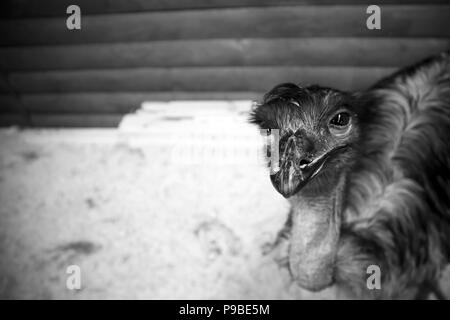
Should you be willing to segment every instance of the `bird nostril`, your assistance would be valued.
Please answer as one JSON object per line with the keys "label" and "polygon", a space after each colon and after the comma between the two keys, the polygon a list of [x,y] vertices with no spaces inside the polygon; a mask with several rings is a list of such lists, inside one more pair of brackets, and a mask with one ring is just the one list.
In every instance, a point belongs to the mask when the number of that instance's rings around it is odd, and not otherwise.
{"label": "bird nostril", "polygon": [[299,164],[301,169],[307,168],[306,167],[307,165],[311,163],[311,161],[305,159],[301,159],[303,160],[300,160]]}

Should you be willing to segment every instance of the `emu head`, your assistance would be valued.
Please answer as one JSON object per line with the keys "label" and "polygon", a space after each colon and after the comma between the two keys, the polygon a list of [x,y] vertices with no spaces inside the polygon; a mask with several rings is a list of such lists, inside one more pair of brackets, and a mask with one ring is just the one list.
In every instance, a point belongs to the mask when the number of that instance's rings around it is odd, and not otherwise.
{"label": "emu head", "polygon": [[274,188],[292,204],[292,225],[289,258],[290,271],[300,286],[315,291],[320,290],[332,284],[335,259],[340,231],[341,214],[344,206],[346,187],[346,177],[356,157],[356,143],[359,136],[359,126],[357,114],[353,106],[351,95],[337,90],[316,86],[303,88],[296,85],[287,83],[278,85],[265,95],[262,103],[255,106],[251,116],[251,122],[256,124],[262,129],[266,129],[268,134],[278,133],[278,159],[270,158],[270,178]]}

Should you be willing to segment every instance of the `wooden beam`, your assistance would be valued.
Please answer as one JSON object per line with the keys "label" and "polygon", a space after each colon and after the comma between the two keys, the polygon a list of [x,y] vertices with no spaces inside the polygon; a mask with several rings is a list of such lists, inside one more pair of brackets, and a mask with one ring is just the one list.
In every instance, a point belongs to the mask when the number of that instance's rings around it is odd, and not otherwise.
{"label": "wooden beam", "polygon": [[[137,92],[114,92],[110,93],[98,92],[92,93],[77,93],[55,94],[27,94],[21,96],[21,102],[23,106],[26,106],[26,110],[34,114],[41,113],[57,113],[61,114],[70,113],[90,113],[101,114],[105,113],[116,114],[123,114],[132,112],[141,107],[141,104],[146,101],[163,101],[186,100],[253,100],[260,99],[264,93],[250,92],[155,92],[151,93]],[[13,112],[20,112],[21,106],[14,96],[4,95],[0,95],[0,113]]]}
{"label": "wooden beam", "polygon": [[[283,6],[288,5],[363,5],[367,6],[374,3],[373,1],[365,0],[151,0],[77,0],[76,4],[81,8],[82,14],[102,14],[149,11],[180,10],[222,8],[249,7]],[[54,16],[65,16],[67,6],[74,4],[74,1],[68,0],[2,0],[0,7],[0,17],[9,18],[37,17]],[[405,0],[400,3],[405,5],[410,4],[422,5],[439,4],[448,4],[448,0]],[[400,0],[380,0],[375,3],[380,6],[386,5],[399,4]]]}
{"label": "wooden beam", "polygon": [[285,39],[226,39],[175,41],[160,41],[141,43],[95,44],[87,45],[27,47],[0,48],[0,69],[7,71],[23,71],[73,69],[131,68],[136,67],[178,67],[251,66],[320,66],[326,64],[330,66],[378,66],[401,67],[415,62],[427,56],[450,49],[450,39],[412,39],[406,38],[396,39],[374,38],[289,38]]}
{"label": "wooden beam", "polygon": [[8,94],[0,94],[0,114],[9,113],[21,113],[23,110],[23,106],[16,95]]}
{"label": "wooden beam", "polygon": [[7,73],[1,72],[0,75],[0,93],[14,93],[14,91],[9,82],[9,81]]}
{"label": "wooden beam", "polygon": [[341,67],[222,67],[208,68],[155,68],[77,71],[50,71],[46,72],[14,73],[10,74],[10,83],[22,93],[59,93],[82,92],[109,92],[126,91],[133,92],[180,91],[184,92],[225,91],[264,92],[280,82],[294,82],[304,85],[317,83],[325,86],[329,86],[344,90],[356,90],[365,88],[380,78],[389,74],[395,69],[391,68]]}
{"label": "wooden beam", "polygon": [[54,114],[44,115],[36,114],[31,116],[31,125],[34,127],[118,127],[124,115],[122,114]]}
{"label": "wooden beam", "polygon": [[180,11],[88,16],[83,18],[81,30],[67,30],[65,23],[65,17],[0,21],[0,46],[53,44],[70,44],[167,40],[207,39],[216,38],[270,38],[327,37],[450,37],[450,6],[412,6],[383,6],[382,30],[368,30],[366,26],[366,6],[320,6],[223,9]]}
{"label": "wooden beam", "polygon": [[25,117],[23,115],[15,113],[8,113],[4,114],[0,114],[0,127],[19,126],[25,126],[27,125],[27,121]]}

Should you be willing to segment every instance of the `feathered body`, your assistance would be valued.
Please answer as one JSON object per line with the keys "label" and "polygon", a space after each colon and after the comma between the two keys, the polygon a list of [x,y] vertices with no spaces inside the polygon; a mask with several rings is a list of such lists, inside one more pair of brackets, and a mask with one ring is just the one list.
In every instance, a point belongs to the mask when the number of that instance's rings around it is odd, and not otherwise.
{"label": "feathered body", "polygon": [[[402,70],[383,80],[367,90],[352,94],[315,86],[303,88],[288,84],[278,86],[268,93],[252,115],[252,121],[263,128],[279,128],[281,133],[280,151],[282,155],[280,172],[271,179],[277,190],[290,200],[293,209],[285,228],[280,235],[290,235],[289,254],[291,272],[301,285],[314,290],[336,283],[361,298],[418,298],[426,290],[435,288],[437,280],[450,257],[450,54],[444,53]],[[381,290],[369,290],[366,283],[368,265],[378,265],[381,270]],[[297,161],[307,153],[312,155],[302,167]],[[311,166],[315,174],[305,173],[305,166]],[[341,121],[343,115],[352,119],[350,124]],[[320,173],[312,165],[321,160]],[[342,124],[350,128],[343,135]],[[343,107],[348,114],[337,113]],[[306,149],[306,141],[315,146]],[[332,119],[328,124],[321,118]],[[330,280],[320,278],[329,274]]]}
{"label": "feathered body", "polygon": [[[429,287],[435,287],[441,271],[450,258],[450,57],[447,52],[401,71],[381,81],[372,88],[360,94],[357,100],[361,111],[361,143],[359,159],[349,177],[341,238],[336,267],[336,281],[349,287],[361,298],[367,295],[382,298],[414,298]],[[367,291],[365,265],[375,264],[381,266],[382,290]]]}

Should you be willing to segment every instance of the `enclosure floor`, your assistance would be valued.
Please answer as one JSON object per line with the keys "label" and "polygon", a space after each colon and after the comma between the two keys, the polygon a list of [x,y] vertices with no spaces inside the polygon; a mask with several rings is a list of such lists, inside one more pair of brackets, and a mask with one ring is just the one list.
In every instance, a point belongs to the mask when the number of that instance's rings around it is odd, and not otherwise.
{"label": "enclosure floor", "polygon": [[[172,151],[161,135],[143,135],[111,129],[102,130],[32,130],[3,129],[0,135],[0,298],[57,299],[260,299],[338,298],[333,287],[316,294],[302,290],[291,281],[287,270],[274,262],[273,258],[262,254],[263,246],[273,240],[286,219],[288,207],[286,201],[272,189],[265,167],[252,165],[213,164],[194,165],[175,160]],[[81,267],[81,290],[70,290],[66,287],[67,269],[71,264]]]}
{"label": "enclosure floor", "polygon": [[[171,159],[170,149],[159,140],[135,147],[127,134],[118,134],[117,130],[34,130],[20,131],[12,129],[0,131],[0,298],[65,299],[283,299],[315,296],[292,285],[286,269],[279,267],[270,257],[262,255],[262,248],[268,241],[272,241],[286,218],[287,206],[283,198],[272,189],[265,169],[257,166],[175,164]],[[68,290],[66,268],[71,265],[77,265],[81,268],[82,290]]]}

